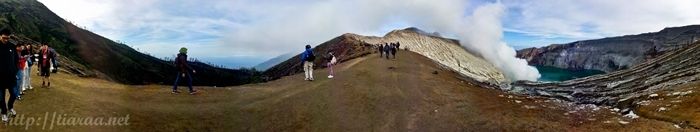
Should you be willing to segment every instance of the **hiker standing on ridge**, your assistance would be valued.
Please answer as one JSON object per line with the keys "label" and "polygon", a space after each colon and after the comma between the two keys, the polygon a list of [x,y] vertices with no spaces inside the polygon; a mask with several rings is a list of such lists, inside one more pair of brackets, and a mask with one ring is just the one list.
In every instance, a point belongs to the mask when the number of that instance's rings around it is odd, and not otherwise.
{"label": "hiker standing on ridge", "polygon": [[301,54],[301,58],[303,69],[305,73],[305,80],[308,81],[312,81],[314,80],[313,75],[313,63],[315,59],[315,55],[313,53],[312,49],[310,45],[306,45],[305,47],[305,51]]}
{"label": "hiker standing on ridge", "polygon": [[379,43],[378,49],[380,56],[380,58],[383,58],[384,53],[383,55],[384,52],[383,51],[384,46],[380,44]]}
{"label": "hiker standing on ridge", "polygon": [[175,61],[175,64],[178,70],[177,74],[172,91],[172,94],[175,94],[180,93],[177,89],[180,77],[184,78],[187,77],[188,81],[187,79],[189,90],[189,94],[192,95],[196,94],[197,91],[193,89],[192,82],[192,74],[196,73],[196,72],[193,68],[188,65],[187,58],[187,48],[183,47],[179,50],[179,53]]}
{"label": "hiker standing on ridge", "polygon": [[333,65],[335,65],[337,61],[336,57],[334,56],[332,52],[328,52],[327,62],[328,60],[327,66],[329,69],[329,74],[328,78],[331,79],[334,77]]}
{"label": "hiker standing on ridge", "polygon": [[32,49],[31,44],[27,44],[24,51],[26,55],[25,56],[27,60],[27,67],[24,74],[24,79],[23,81],[28,83],[25,83],[25,89],[32,90],[33,88],[31,85],[31,78],[30,80],[31,74],[31,66],[33,65],[34,61],[35,58],[33,54],[34,54]]}
{"label": "hiker standing on ridge", "polygon": [[385,43],[383,50],[384,54],[385,54],[385,58],[388,59],[389,59],[390,51],[390,45],[389,47],[388,43]]}
{"label": "hiker standing on ridge", "polygon": [[396,45],[397,50],[400,50],[400,42],[397,42]]}
{"label": "hiker standing on ridge", "polygon": [[396,59],[396,53],[398,49],[397,48],[396,44],[392,43],[390,50],[390,51],[392,55],[393,59]]}
{"label": "hiker standing on ridge", "polygon": [[[19,58],[14,46],[9,40],[11,33],[9,29],[2,29],[0,32],[0,52],[0,61],[3,61],[0,64],[0,91],[0,97],[2,97],[0,100],[1,118],[2,122],[6,123],[9,121],[8,112],[8,107],[10,116],[14,116],[18,113],[12,108],[17,97],[15,88],[13,89],[17,84],[16,80],[18,77],[16,76],[18,71],[17,66],[17,61]],[[6,88],[10,95],[9,101],[5,103]]]}
{"label": "hiker standing on ridge", "polygon": [[39,61],[38,66],[40,74],[41,77],[42,75],[42,87],[46,88],[50,87],[50,81],[51,67],[51,63],[56,61],[55,60],[55,56],[56,56],[55,52],[51,52],[54,51],[48,45],[48,43],[44,42],[40,50]]}

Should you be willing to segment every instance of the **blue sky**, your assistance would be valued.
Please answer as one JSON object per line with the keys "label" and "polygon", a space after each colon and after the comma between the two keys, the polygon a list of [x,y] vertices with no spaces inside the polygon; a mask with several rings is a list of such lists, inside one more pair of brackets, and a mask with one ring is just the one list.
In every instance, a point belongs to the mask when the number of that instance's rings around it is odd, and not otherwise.
{"label": "blue sky", "polygon": [[309,0],[291,1],[269,0],[69,0],[38,0],[65,19],[108,38],[126,43],[134,48],[161,58],[174,56],[179,47],[190,47],[190,56],[228,67],[249,67],[279,55],[303,50],[303,45],[321,43],[341,34],[349,32],[367,35],[382,35],[388,31],[414,26],[430,32],[440,32],[449,37],[451,33],[460,34],[448,29],[468,23],[474,14],[474,10],[485,5],[497,3],[504,7],[504,12],[499,18],[501,28],[493,28],[503,33],[502,41],[514,48],[538,47],[556,43],[564,43],[579,40],[658,31],[666,27],[682,26],[700,23],[700,16],[694,8],[700,6],[700,1],[690,0],[661,1],[655,0],[590,0],[586,1],[574,0],[486,0],[444,0],[440,1],[418,0],[358,0],[352,1],[330,0]]}

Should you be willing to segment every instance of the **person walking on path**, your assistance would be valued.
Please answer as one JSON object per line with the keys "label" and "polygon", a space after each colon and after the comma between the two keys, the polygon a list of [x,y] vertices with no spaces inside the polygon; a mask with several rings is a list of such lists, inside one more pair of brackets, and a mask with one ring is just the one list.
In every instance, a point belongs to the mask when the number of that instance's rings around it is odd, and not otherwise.
{"label": "person walking on path", "polygon": [[385,55],[385,58],[388,59],[389,59],[390,51],[390,45],[389,47],[388,43],[384,45],[383,51]]}
{"label": "person walking on path", "polygon": [[383,58],[384,52],[383,53],[384,47],[384,46],[380,44],[379,43],[378,49],[380,56],[380,58]]}
{"label": "person walking on path", "polygon": [[328,61],[327,66],[329,69],[329,74],[328,78],[331,79],[334,77],[333,65],[335,65],[337,61],[336,57],[334,56],[332,52],[328,52],[328,59],[327,59]]}
{"label": "person walking on path", "polygon": [[175,64],[177,68],[178,69],[177,74],[172,90],[172,94],[176,94],[180,93],[177,89],[178,84],[181,77],[184,79],[187,77],[186,79],[189,89],[189,95],[193,95],[197,93],[197,91],[193,89],[192,82],[192,74],[196,73],[196,72],[192,67],[188,65],[187,58],[187,48],[183,47],[179,50],[179,53],[175,61]]}

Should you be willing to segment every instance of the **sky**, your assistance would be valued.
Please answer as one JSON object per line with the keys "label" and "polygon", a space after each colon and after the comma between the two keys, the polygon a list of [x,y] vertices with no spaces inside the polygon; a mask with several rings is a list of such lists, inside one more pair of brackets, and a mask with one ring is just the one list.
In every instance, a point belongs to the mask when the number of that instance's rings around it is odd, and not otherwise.
{"label": "sky", "polygon": [[[382,36],[391,30],[412,27],[466,39],[478,39],[479,29],[462,23],[479,23],[475,19],[480,7],[495,5],[503,13],[495,12],[498,18],[494,19],[497,27],[489,28],[501,33],[489,38],[498,39],[510,48],[519,49],[530,47],[539,47],[557,43],[564,43],[581,40],[658,31],[666,27],[671,27],[700,24],[700,13],[694,7],[700,7],[700,1],[696,0],[561,0],[412,0],[263,0],[38,0],[61,17],[79,26],[116,41],[122,42],[138,50],[161,58],[174,56],[180,47],[188,47],[190,56],[205,61],[231,68],[251,67],[266,60],[283,54],[301,52],[305,44],[316,45],[331,39],[344,33],[355,33],[366,35]],[[474,35],[461,35],[460,29],[451,28],[471,28],[465,30]],[[496,46],[496,49],[509,49]],[[460,26],[441,26],[443,25],[462,25]]]}

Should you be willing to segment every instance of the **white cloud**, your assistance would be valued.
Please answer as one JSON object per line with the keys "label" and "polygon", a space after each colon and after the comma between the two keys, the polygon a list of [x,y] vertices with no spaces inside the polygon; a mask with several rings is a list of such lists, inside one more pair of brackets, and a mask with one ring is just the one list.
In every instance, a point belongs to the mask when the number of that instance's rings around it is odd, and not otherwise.
{"label": "white cloud", "polygon": [[[463,45],[476,51],[505,72],[511,79],[535,80],[538,76],[536,69],[530,67],[522,60],[516,59],[514,50],[501,42],[503,37],[500,22],[504,7],[500,4],[493,4],[469,6],[467,0],[443,0],[439,1],[421,0],[357,0],[353,1],[337,0],[319,1],[315,0],[293,1],[222,0],[206,1],[127,0],[105,0],[96,2],[84,0],[68,0],[60,2],[52,1],[43,1],[53,10],[64,17],[110,38],[123,40],[144,52],[148,52],[160,57],[170,56],[170,52],[182,46],[191,47],[191,56],[203,56],[202,58],[217,56],[265,56],[270,57],[291,52],[301,52],[306,44],[316,45],[344,33],[376,34],[380,30],[384,30],[388,27],[399,25],[412,25],[430,31],[436,31],[448,35],[455,36],[464,41]],[[84,8],[92,5],[99,6],[98,11],[88,13],[90,8]],[[467,14],[472,10],[467,7],[477,7],[475,15]],[[75,3],[83,3],[81,7],[74,7]]]}
{"label": "white cloud", "polygon": [[512,31],[519,31],[527,34],[551,38],[552,37],[558,37],[580,39],[587,39],[650,32],[654,32],[667,27],[682,26],[694,24],[700,24],[700,13],[695,9],[700,6],[700,1],[694,0],[587,0],[583,1],[579,0],[530,0],[526,1],[516,0],[504,0],[504,4],[509,8],[509,14],[505,22],[506,28]]}

